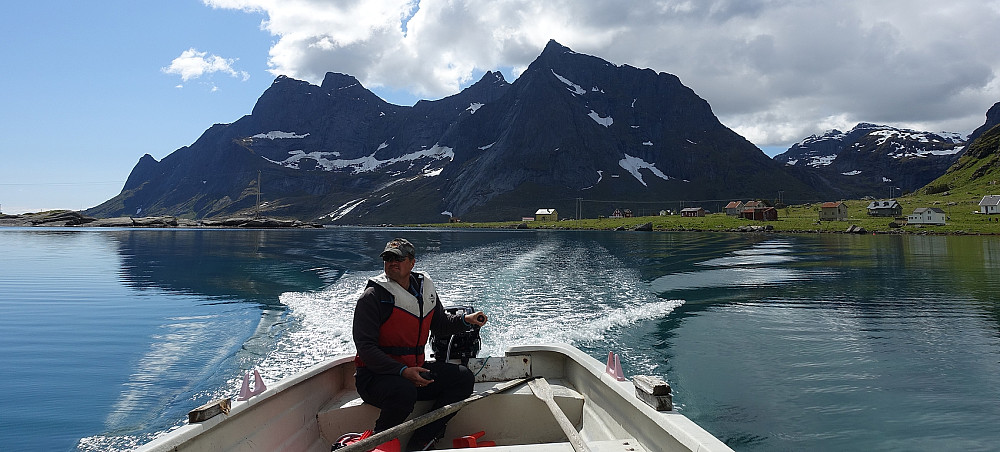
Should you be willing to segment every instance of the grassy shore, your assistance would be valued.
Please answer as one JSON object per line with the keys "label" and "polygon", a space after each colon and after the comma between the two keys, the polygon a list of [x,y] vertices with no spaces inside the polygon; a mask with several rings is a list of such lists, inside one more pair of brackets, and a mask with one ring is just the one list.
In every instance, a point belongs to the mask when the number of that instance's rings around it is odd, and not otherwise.
{"label": "grassy shore", "polygon": [[[763,227],[775,232],[806,233],[842,233],[852,226],[863,228],[868,233],[921,234],[970,234],[975,235],[1000,234],[1000,215],[987,215],[977,214],[982,195],[960,194],[912,195],[896,198],[902,207],[903,217],[922,207],[936,207],[946,212],[947,218],[946,225],[907,225],[902,221],[892,218],[867,216],[867,207],[870,201],[862,200],[842,201],[847,205],[849,217],[847,221],[819,221],[820,203],[783,207],[778,210],[778,221],[754,221],[728,216],[723,213],[712,213],[703,217],[655,216],[612,219],[612,218],[551,221],[534,221],[525,223],[529,229],[555,229],[600,230],[631,229],[650,222],[654,231],[732,231],[747,230],[749,226]],[[515,228],[521,221],[503,222],[431,224],[423,224],[417,226],[492,228]],[[891,227],[891,223],[901,224],[901,227]]]}

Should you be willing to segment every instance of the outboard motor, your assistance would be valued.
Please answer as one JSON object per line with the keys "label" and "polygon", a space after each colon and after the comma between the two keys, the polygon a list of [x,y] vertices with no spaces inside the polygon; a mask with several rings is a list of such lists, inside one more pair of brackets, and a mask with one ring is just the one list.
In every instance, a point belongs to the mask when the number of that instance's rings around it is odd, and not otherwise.
{"label": "outboard motor", "polygon": [[[449,336],[436,336],[432,334],[430,338],[432,352],[432,356],[435,360],[443,362],[457,360],[463,365],[468,366],[469,358],[475,358],[481,348],[480,325],[472,325],[470,330]],[[450,315],[458,314],[463,316],[476,312],[472,306],[462,306],[460,307],[452,307],[443,309]]]}

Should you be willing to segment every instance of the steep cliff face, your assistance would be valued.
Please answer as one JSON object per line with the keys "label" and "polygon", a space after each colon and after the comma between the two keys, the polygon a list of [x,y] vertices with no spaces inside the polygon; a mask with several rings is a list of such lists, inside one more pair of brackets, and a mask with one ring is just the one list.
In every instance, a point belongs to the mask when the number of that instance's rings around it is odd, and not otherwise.
{"label": "steep cliff face", "polygon": [[982,135],[1000,123],[1000,102],[996,102],[986,113],[986,120],[984,124],[975,130],[969,135],[968,140],[970,144]]}
{"label": "steep cliff face", "polygon": [[92,216],[171,215],[201,218],[253,212],[260,192],[262,214],[343,223],[428,222],[459,216],[468,220],[508,220],[546,206],[573,213],[578,199],[585,199],[594,210],[585,215],[607,214],[613,202],[622,207],[638,202],[654,211],[687,200],[773,198],[782,190],[786,199],[816,200],[831,192],[827,184],[814,182],[811,178],[766,157],[759,149],[718,121],[707,102],[672,75],[613,63],[568,49],[553,40],[512,85],[494,71],[456,95],[407,107],[387,104],[349,75],[329,73],[320,86],[279,76],[248,115],[231,124],[214,124],[192,145],[179,149],[158,162],[146,155],[138,162],[121,194],[87,212]]}

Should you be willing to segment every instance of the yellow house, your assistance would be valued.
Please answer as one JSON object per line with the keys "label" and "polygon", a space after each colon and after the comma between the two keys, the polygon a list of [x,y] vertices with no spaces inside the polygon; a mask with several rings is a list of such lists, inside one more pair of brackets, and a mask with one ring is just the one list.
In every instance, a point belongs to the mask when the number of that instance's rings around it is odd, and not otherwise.
{"label": "yellow house", "polygon": [[558,221],[558,214],[556,209],[546,209],[538,209],[535,213],[535,221]]}

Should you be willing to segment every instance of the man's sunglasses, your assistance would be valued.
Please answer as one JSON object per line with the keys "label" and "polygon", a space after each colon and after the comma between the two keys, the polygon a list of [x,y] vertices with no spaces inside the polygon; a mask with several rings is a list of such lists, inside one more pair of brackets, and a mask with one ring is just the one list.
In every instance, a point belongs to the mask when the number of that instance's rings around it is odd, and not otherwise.
{"label": "man's sunglasses", "polygon": [[382,256],[384,262],[402,262],[407,260],[409,256],[398,256],[394,254],[387,254]]}

